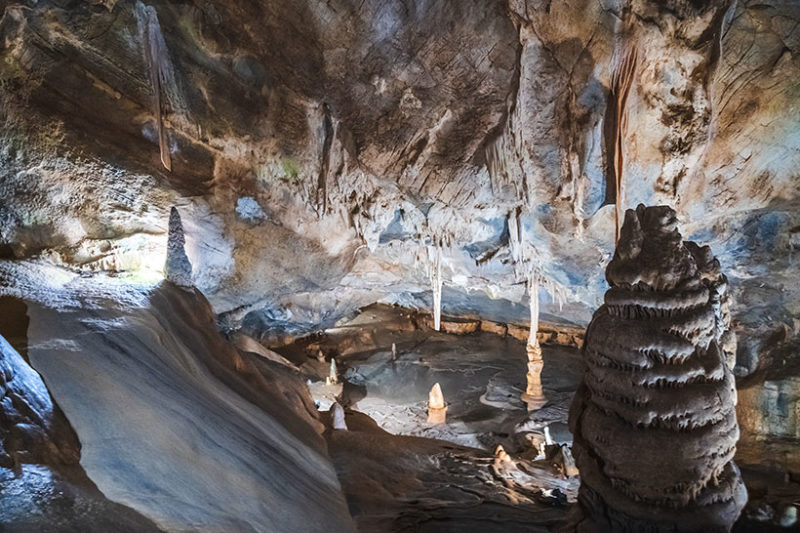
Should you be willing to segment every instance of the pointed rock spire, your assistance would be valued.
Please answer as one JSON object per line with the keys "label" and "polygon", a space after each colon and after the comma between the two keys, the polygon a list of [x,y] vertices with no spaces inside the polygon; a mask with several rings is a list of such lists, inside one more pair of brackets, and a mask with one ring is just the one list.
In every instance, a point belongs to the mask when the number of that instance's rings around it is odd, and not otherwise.
{"label": "pointed rock spire", "polygon": [[185,252],[185,238],[181,218],[177,208],[173,206],[170,212],[168,231],[167,253],[164,271],[165,279],[183,287],[192,287],[192,266]]}
{"label": "pointed rock spire", "polygon": [[329,380],[332,385],[338,383],[338,372],[337,365],[335,360],[332,356],[330,363]]}
{"label": "pointed rock spire", "polygon": [[446,407],[441,388],[439,383],[435,383],[429,392],[428,409],[428,423],[433,424],[445,424],[447,407]]}
{"label": "pointed rock spire", "polygon": [[589,325],[583,351],[586,362],[583,379],[570,409],[569,424],[574,437],[572,452],[581,476],[579,503],[574,512],[579,531],[649,531],[654,533],[681,531],[729,532],[748,498],[739,470],[733,461],[739,432],[736,416],[736,387],[722,348],[727,327],[722,303],[726,280],[710,250],[682,240],[675,211],[666,206],[640,207],[627,211],[615,255],[605,271],[610,287],[605,296],[605,303],[595,313]]}

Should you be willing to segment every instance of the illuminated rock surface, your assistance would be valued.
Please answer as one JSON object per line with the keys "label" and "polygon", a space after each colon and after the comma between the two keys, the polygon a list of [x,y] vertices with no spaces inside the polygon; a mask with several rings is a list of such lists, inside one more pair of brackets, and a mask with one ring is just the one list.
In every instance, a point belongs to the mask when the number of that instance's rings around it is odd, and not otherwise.
{"label": "illuminated rock surface", "polygon": [[52,280],[33,278],[34,273],[6,265],[3,276],[13,275],[20,286],[28,285],[29,351],[32,365],[42,374],[81,442],[81,464],[90,478],[109,499],[134,509],[166,530],[285,531],[354,531],[320,433],[322,428],[302,380],[283,365],[239,352],[217,333],[210,308],[200,293],[188,293],[166,282],[152,286],[133,286],[120,281],[84,280],[65,274],[65,285],[58,287],[52,268],[41,273]]}

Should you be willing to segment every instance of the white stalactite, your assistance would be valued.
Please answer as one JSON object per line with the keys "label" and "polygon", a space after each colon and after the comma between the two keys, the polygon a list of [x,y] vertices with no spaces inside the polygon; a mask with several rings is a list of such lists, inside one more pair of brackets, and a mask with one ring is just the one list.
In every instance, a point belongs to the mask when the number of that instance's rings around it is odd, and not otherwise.
{"label": "white stalactite", "polygon": [[539,349],[539,344],[537,336],[539,321],[539,280],[538,276],[534,274],[528,280],[529,301],[530,315],[530,327],[528,341],[528,351],[530,354],[531,348]]}
{"label": "white stalactite", "polygon": [[443,285],[441,271],[441,242],[435,242],[428,246],[429,270],[429,274],[433,295],[433,305],[434,327],[435,331],[440,331],[441,319],[441,294]]}

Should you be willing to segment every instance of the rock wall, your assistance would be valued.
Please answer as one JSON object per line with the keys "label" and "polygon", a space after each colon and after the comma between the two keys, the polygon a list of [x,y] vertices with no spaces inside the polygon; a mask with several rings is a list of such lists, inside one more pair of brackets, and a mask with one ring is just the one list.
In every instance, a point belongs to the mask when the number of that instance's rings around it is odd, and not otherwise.
{"label": "rock wall", "polygon": [[570,411],[570,428],[574,435],[575,460],[582,476],[575,532],[632,531],[729,532],[748,498],[734,459],[739,432],[736,416],[736,387],[721,346],[727,329],[719,302],[724,296],[725,278],[710,250],[682,240],[674,211],[666,206],[640,207],[627,211],[616,253],[606,272],[610,288],[588,327],[584,352],[587,369]]}
{"label": "rock wall", "polygon": [[[525,273],[533,268],[566,298],[542,296],[542,314],[585,325],[607,289],[602,270],[614,251],[614,182],[609,174],[610,130],[620,132],[622,208],[642,203],[672,205],[689,239],[712,246],[729,277],[732,324],[738,338],[736,375],[751,376],[755,399],[767,374],[795,364],[800,327],[800,286],[795,282],[800,241],[800,112],[800,6],[796,1],[581,0],[567,3],[542,0],[397,1],[223,0],[145,3],[135,0],[13,0],[2,3],[0,70],[0,258],[40,258],[79,272],[125,272],[141,278],[162,274],[167,246],[169,210],[175,205],[182,217],[192,278],[229,329],[245,325],[250,332],[314,330],[376,300],[431,309],[427,244],[442,242],[443,312],[452,315],[472,314],[502,323],[526,323]],[[624,109],[615,109],[611,92],[615,69],[625,52],[634,50],[638,58]],[[752,401],[753,421],[764,403]]]}
{"label": "rock wall", "polygon": [[[0,237],[4,256],[42,256],[80,270],[160,270],[164,262],[168,210],[176,204],[183,215],[194,282],[234,327],[250,313],[249,321],[320,324],[374,300],[414,298],[428,290],[424,243],[443,240],[444,308],[473,298],[490,315],[492,299],[526,301],[509,244],[509,220],[517,227],[529,259],[547,279],[567,289],[570,302],[558,314],[585,324],[605,289],[601,268],[613,249],[613,192],[607,178],[606,105],[615,63],[623,47],[641,52],[625,109],[622,207],[644,202],[672,204],[691,238],[713,246],[728,269],[736,301],[755,300],[778,320],[766,320],[749,305],[733,308],[739,330],[756,333],[739,347],[743,373],[754,370],[765,339],[785,324],[796,335],[797,293],[789,281],[798,232],[798,95],[800,6],[790,0],[762,2],[657,2],[649,0],[557,3],[535,1],[403,2],[193,2],[146,5],[134,0],[92,2],[49,0],[34,3],[7,1],[0,29],[3,36]],[[545,299],[544,313],[558,308]]]}

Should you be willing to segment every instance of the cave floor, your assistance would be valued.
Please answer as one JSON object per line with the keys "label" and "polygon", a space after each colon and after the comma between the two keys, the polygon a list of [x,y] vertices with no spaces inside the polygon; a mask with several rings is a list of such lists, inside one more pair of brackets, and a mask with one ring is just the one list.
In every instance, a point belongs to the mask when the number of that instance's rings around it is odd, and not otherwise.
{"label": "cave floor", "polygon": [[[572,442],[567,426],[568,405],[582,373],[577,348],[545,345],[543,381],[550,404],[530,416],[520,396],[524,389],[527,357],[524,344],[515,338],[482,331],[456,335],[432,330],[420,316],[385,306],[371,306],[354,319],[325,332],[275,349],[305,371],[313,395],[325,417],[332,402],[337,400],[345,406],[348,431],[327,430],[328,446],[352,512],[361,532],[552,531],[564,522],[569,505],[577,496],[578,480],[561,475],[557,461],[537,457],[538,442],[543,442],[545,425],[555,442]],[[427,394],[435,382],[440,384],[448,407],[446,424],[430,424],[427,420]],[[336,358],[340,385],[326,385],[324,379],[330,374],[330,357]],[[507,462],[497,460],[493,453],[499,444],[513,457]],[[463,329],[470,331],[471,325],[464,321]]]}
{"label": "cave floor", "polygon": [[[524,343],[515,338],[477,329],[467,321],[449,323],[447,329],[461,334],[434,331],[425,317],[389,306],[377,305],[366,308],[361,314],[326,331],[274,349],[302,369],[328,429],[325,437],[352,514],[361,533],[558,531],[563,525],[576,498],[580,479],[564,477],[559,460],[537,456],[536,449],[545,438],[545,426],[555,443],[572,444],[567,422],[569,404],[583,372],[579,349],[570,346],[543,345],[544,368],[542,378],[549,404],[530,414],[519,398],[525,386],[526,355]],[[772,532],[788,530],[752,519],[764,501],[778,502],[787,498],[782,493],[776,501],[774,488],[783,482],[761,471],[742,469],[751,493],[751,503],[733,532]],[[440,384],[448,407],[446,424],[427,423],[427,393],[435,382]],[[345,406],[348,431],[333,430],[328,410],[335,400]],[[336,359],[339,384],[327,385],[331,357]],[[500,462],[493,454],[499,444],[511,455],[511,462]],[[782,491],[796,494],[796,483],[789,483]]]}
{"label": "cave floor", "polygon": [[[549,403],[542,409],[530,415],[520,397],[524,390],[527,357],[524,344],[513,337],[482,331],[459,335],[433,331],[420,317],[395,308],[380,305],[370,307],[355,318],[321,334],[299,340],[295,344],[275,349],[301,367],[311,381],[310,388],[321,409],[326,410],[336,397],[346,407],[368,415],[383,429],[393,434],[433,438],[491,451],[500,443],[510,452],[529,447],[529,440],[542,437],[546,425],[555,441],[568,443],[572,440],[566,425],[569,402],[579,382],[582,370],[579,349],[561,346],[543,346],[544,365],[542,380]],[[446,425],[427,424],[427,402],[429,390],[436,383],[440,383],[448,409]],[[340,386],[324,385],[324,378],[329,375],[331,357],[336,359]],[[394,343],[397,356],[391,352]]]}

